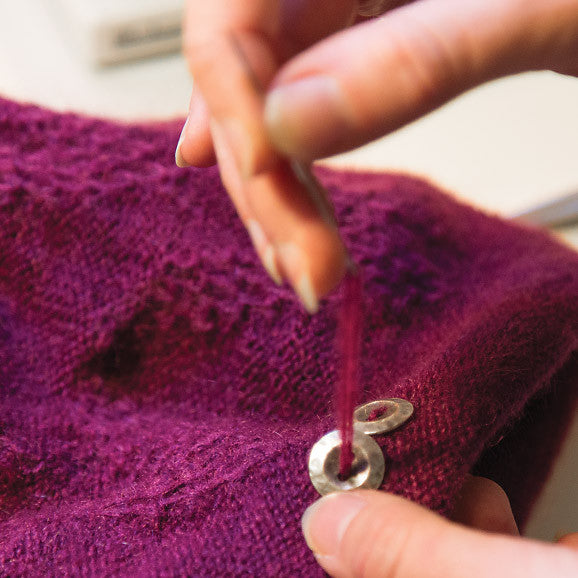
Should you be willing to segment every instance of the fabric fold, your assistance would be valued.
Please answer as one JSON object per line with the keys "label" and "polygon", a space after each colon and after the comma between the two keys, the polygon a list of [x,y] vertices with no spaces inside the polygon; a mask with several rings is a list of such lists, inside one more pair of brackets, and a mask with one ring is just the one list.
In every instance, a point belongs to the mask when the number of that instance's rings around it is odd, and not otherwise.
{"label": "fabric fold", "polygon": [[[334,344],[339,293],[331,294],[315,317],[304,313],[288,287],[277,287],[266,277],[214,169],[179,169],[173,165],[178,124],[122,125],[0,100],[0,566],[6,575],[115,575],[268,576],[323,575],[300,536],[300,514],[317,496],[307,476],[307,453],[320,436],[335,428],[333,391],[337,372]],[[325,168],[317,171],[334,199],[344,238],[363,271],[366,289],[362,365],[362,402],[387,397],[405,397],[416,406],[412,420],[397,432],[376,439],[386,454],[384,489],[402,495],[449,516],[466,474],[473,471],[493,477],[507,489],[518,521],[523,525],[552,465],[575,408],[578,373],[578,255],[542,231],[507,222],[460,203],[424,181],[403,175],[333,171]]]}

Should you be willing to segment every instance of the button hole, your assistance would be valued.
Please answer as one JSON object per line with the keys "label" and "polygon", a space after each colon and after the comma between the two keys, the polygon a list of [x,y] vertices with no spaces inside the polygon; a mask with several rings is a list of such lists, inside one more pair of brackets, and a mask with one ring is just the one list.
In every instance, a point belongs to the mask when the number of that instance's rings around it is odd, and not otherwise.
{"label": "button hole", "polygon": [[344,482],[360,474],[368,468],[368,462],[362,457],[355,455],[351,466],[348,471],[344,473],[338,472],[337,475],[337,479],[342,482]]}
{"label": "button hole", "polygon": [[365,421],[375,421],[383,417],[385,417],[389,410],[390,409],[386,406],[382,406],[375,409],[370,412]]}

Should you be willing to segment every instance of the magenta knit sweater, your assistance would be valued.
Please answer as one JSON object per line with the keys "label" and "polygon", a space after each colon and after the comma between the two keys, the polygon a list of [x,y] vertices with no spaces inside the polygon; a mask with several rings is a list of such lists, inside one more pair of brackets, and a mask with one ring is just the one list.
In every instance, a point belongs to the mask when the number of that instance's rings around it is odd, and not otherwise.
{"label": "magenta knit sweater", "polygon": [[[337,296],[330,296],[316,316],[305,315],[289,288],[277,288],[265,275],[214,169],[178,169],[173,162],[177,125],[131,126],[51,112],[0,100],[0,576],[316,576],[322,574],[302,539],[299,522],[303,510],[317,497],[307,475],[307,454],[315,441],[335,426],[333,396],[336,371],[334,344]],[[362,402],[387,396],[408,398],[416,407],[413,419],[397,432],[378,439],[388,463],[383,489],[408,497],[445,515],[450,514],[466,473],[473,470],[494,478],[507,489],[521,524],[547,476],[576,400],[578,333],[578,256],[543,232],[508,223],[460,204],[423,181],[396,175],[318,171],[333,196],[346,242],[363,269],[366,289],[362,366]]]}

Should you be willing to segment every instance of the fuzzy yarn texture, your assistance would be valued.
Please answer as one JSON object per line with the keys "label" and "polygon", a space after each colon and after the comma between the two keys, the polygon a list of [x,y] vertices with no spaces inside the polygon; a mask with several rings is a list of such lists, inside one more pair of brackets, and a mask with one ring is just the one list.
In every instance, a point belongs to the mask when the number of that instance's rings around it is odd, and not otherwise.
{"label": "fuzzy yarn texture", "polygon": [[[334,344],[340,292],[330,295],[317,315],[307,316],[288,287],[277,288],[264,273],[214,169],[178,169],[172,158],[180,129],[175,123],[142,126],[117,124],[0,100],[0,576],[323,576],[302,538],[299,517],[317,496],[307,475],[307,455],[314,442],[335,427],[334,386],[338,370]],[[364,272],[365,308],[362,348],[362,401],[401,396],[415,404],[415,416],[400,430],[377,439],[385,452],[387,467],[383,488],[447,515],[451,512],[467,471],[488,475],[506,487],[519,522],[523,524],[552,464],[575,406],[578,371],[578,255],[545,233],[495,218],[459,203],[422,180],[397,175],[318,171],[332,194],[347,245]]]}

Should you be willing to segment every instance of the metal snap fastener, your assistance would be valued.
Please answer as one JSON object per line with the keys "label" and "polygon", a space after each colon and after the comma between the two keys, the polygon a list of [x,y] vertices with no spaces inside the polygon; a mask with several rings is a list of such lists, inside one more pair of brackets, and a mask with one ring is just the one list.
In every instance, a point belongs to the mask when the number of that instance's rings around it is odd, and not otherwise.
{"label": "metal snap fastener", "polygon": [[385,463],[383,454],[380,447],[373,439],[366,435],[358,432],[354,432],[353,441],[353,448],[354,458],[350,475],[347,479],[340,479],[339,474],[339,460],[341,440],[338,430],[334,430],[321,438],[312,448],[309,459],[309,475],[312,483],[316,490],[322,495],[337,491],[344,491],[359,488],[378,489],[382,482],[385,472]]}
{"label": "metal snap fastener", "polygon": [[[387,433],[401,426],[412,416],[414,408],[412,404],[406,400],[398,398],[388,398],[367,403],[357,408],[354,413],[354,426],[355,430],[365,434],[371,435]],[[373,418],[374,414],[378,417]]]}

